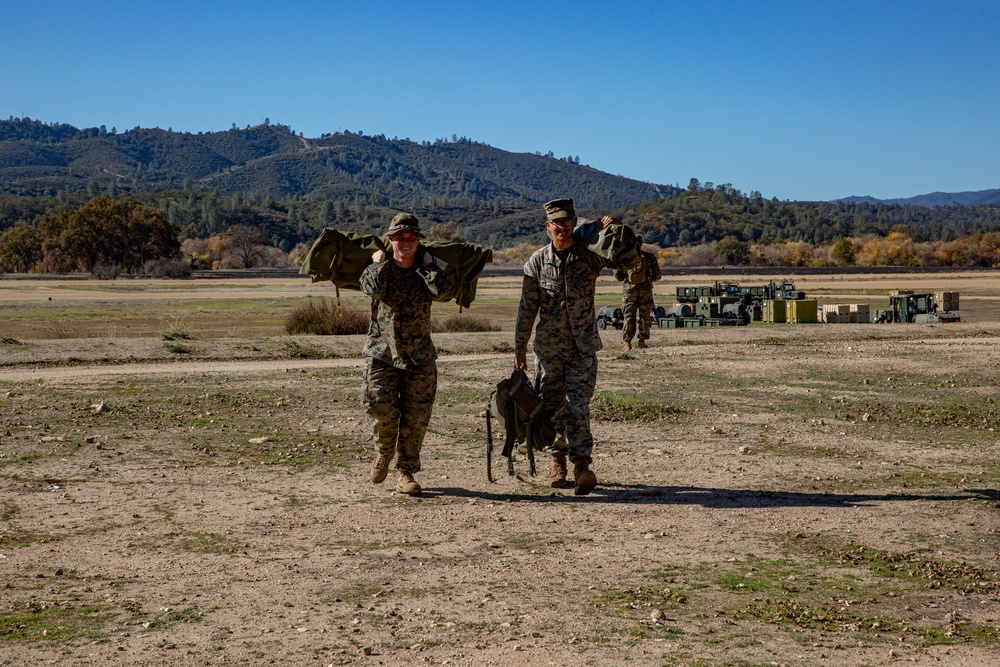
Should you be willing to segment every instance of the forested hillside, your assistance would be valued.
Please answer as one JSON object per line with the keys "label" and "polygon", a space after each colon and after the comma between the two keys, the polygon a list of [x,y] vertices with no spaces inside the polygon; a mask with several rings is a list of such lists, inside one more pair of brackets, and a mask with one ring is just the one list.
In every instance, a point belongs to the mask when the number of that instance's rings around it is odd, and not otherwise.
{"label": "forested hillside", "polygon": [[574,192],[586,193],[587,205],[609,208],[652,199],[677,189],[607,174],[580,163],[579,157],[512,153],[459,137],[420,142],[344,131],[311,140],[296,134],[288,126],[268,123],[243,129],[193,134],[138,127],[118,134],[116,127],[79,129],[63,124],[46,124],[36,120],[11,118],[0,122],[0,194],[31,197],[85,191],[92,197],[111,189],[134,196],[150,192],[180,189],[278,199],[297,197],[331,199],[360,197],[382,206],[436,205],[450,200],[510,203],[536,203]]}
{"label": "forested hillside", "polygon": [[[661,249],[662,263],[751,263],[805,265],[878,264],[962,266],[992,266],[1000,262],[1000,209],[987,191],[976,193],[981,203],[934,207],[873,201],[791,202],[691,179],[686,189],[652,184],[607,174],[580,163],[579,157],[511,153],[459,137],[420,142],[345,132],[308,139],[279,124],[196,134],[137,128],[122,133],[102,127],[85,129],[14,118],[0,122],[0,271],[67,269],[136,272],[163,252],[180,246],[184,261],[196,268],[295,263],[325,227],[379,234],[397,211],[415,212],[426,232],[439,239],[462,238],[495,248],[497,261],[520,261],[546,240],[540,203],[558,196],[574,196],[580,217],[619,216]],[[121,257],[125,242],[116,242],[96,253],[83,248],[113,234],[101,219],[127,221],[138,245]],[[268,252],[232,254],[246,240]],[[148,229],[155,229],[161,240],[150,245]]]}
{"label": "forested hillside", "polygon": [[947,241],[966,235],[1000,230],[1000,205],[926,207],[907,205],[861,202],[782,202],[775,199],[763,199],[758,191],[746,195],[726,184],[717,186],[692,179],[685,192],[627,208],[624,214],[643,233],[646,240],[664,246],[685,246],[716,241],[730,236],[744,242],[767,243],[790,240],[818,245],[846,237],[859,237],[871,234],[885,236],[897,225],[906,225],[915,241]]}

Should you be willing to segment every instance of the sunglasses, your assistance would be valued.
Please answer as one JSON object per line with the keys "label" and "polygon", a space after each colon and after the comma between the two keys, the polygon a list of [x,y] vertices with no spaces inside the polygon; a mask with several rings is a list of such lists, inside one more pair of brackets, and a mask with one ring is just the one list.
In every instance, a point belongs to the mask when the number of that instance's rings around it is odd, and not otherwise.
{"label": "sunglasses", "polygon": [[554,227],[564,229],[570,229],[574,227],[576,223],[576,220],[571,218],[566,218],[558,220],[550,220],[546,222]]}

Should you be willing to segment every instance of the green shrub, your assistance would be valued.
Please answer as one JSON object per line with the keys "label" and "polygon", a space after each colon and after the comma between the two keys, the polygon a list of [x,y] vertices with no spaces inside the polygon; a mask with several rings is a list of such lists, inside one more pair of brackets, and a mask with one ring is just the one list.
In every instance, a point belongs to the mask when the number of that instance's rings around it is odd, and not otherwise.
{"label": "green shrub", "polygon": [[294,309],[285,320],[285,331],[289,334],[341,335],[367,333],[371,316],[368,312],[354,306],[344,305],[340,309],[329,299],[310,300],[310,301]]}

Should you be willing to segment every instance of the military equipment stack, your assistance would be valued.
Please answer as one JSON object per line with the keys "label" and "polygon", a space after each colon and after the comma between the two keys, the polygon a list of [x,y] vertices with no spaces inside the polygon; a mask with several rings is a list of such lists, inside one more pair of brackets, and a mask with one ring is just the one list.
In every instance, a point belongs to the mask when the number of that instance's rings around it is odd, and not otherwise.
{"label": "military equipment stack", "polygon": [[[658,306],[654,313],[659,328],[689,328],[693,327],[746,325],[752,322],[801,324],[806,323],[938,323],[959,322],[959,292],[915,293],[911,290],[896,290],[890,293],[889,309],[874,309],[865,303],[831,304],[819,305],[816,299],[807,299],[804,291],[798,290],[791,281],[772,281],[764,285],[742,286],[737,283],[717,281],[709,285],[675,287],[676,304],[665,309]],[[615,317],[613,305],[600,308],[597,327],[602,328],[621,319],[620,313]]]}

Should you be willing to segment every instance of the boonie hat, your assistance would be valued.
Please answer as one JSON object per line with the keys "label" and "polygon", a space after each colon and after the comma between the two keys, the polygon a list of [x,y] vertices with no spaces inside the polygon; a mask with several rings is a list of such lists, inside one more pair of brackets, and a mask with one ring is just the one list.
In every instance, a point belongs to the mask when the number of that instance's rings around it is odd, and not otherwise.
{"label": "boonie hat", "polygon": [[391,221],[387,234],[391,235],[397,232],[407,230],[412,231],[422,238],[417,218],[413,214],[407,213],[398,213]]}
{"label": "boonie hat", "polygon": [[573,199],[557,199],[547,202],[543,205],[547,216],[547,220],[553,220],[576,217],[575,213]]}

